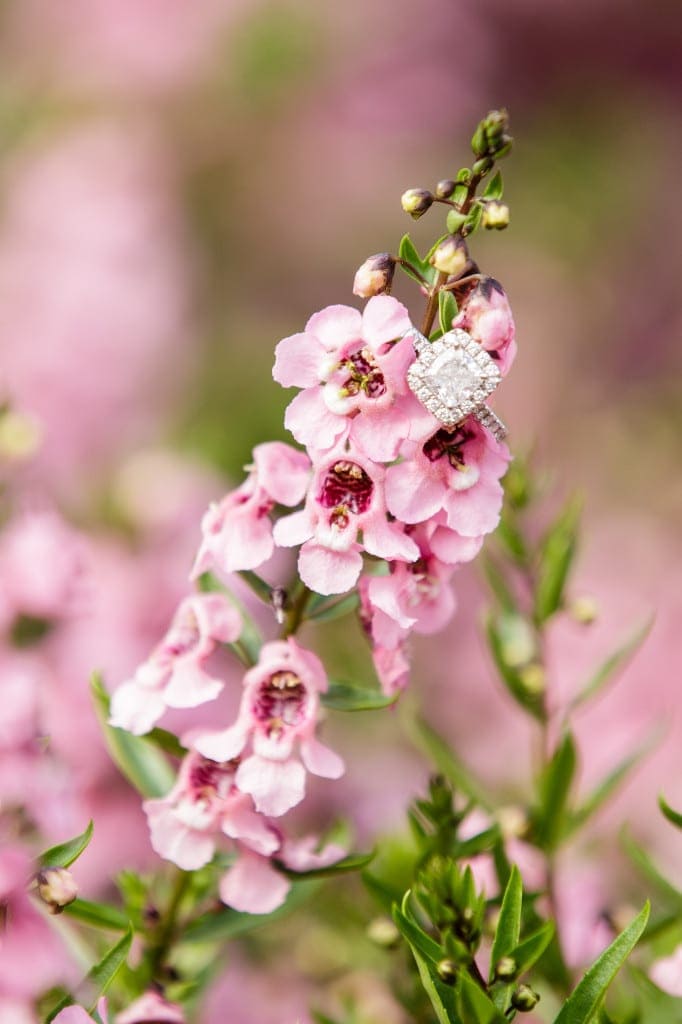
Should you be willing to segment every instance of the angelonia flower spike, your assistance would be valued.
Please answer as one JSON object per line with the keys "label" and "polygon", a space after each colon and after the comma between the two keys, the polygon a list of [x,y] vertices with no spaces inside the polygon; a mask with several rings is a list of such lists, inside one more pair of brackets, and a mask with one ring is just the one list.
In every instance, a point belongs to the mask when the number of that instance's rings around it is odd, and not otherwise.
{"label": "angelonia flower spike", "polygon": [[[502,285],[478,269],[468,249],[498,188],[493,178],[489,195],[477,196],[478,187],[509,142],[505,122],[496,125],[470,173],[435,191],[411,190],[402,197],[403,208],[416,218],[437,202],[447,209],[447,233],[422,260],[406,234],[397,253],[370,256],[356,273],[352,291],[366,301],[362,309],[342,303],[315,312],[300,331],[276,344],[273,377],[282,387],[296,390],[284,417],[294,443],[270,442],[256,446],[244,482],[210,506],[201,524],[202,537],[190,576],[199,589],[182,600],[165,636],[137,671],[112,694],[110,724],[145,736],[172,709],[184,709],[183,756],[175,783],[165,795],[144,802],[154,851],[187,872],[228,856],[218,887],[220,898],[236,910],[267,914],[282,902],[291,886],[282,870],[295,863],[299,872],[343,858],[342,847],[289,837],[285,816],[305,800],[309,777],[335,781],[345,773],[342,756],[322,742],[324,701],[335,697],[322,661],[295,638],[301,624],[332,608],[358,613],[384,702],[391,703],[409,682],[409,636],[435,633],[448,623],[457,609],[451,580],[458,566],[473,559],[499,520],[503,478],[509,461],[502,424],[488,405],[514,361],[514,320]],[[239,578],[271,605],[272,635],[260,638],[246,606],[232,597]],[[397,268],[417,283],[425,308],[419,321],[391,292]],[[216,701],[227,688],[237,698],[237,713],[214,712],[212,728],[192,726],[190,711]],[[276,551],[294,551],[295,580],[280,579],[282,556]]]}

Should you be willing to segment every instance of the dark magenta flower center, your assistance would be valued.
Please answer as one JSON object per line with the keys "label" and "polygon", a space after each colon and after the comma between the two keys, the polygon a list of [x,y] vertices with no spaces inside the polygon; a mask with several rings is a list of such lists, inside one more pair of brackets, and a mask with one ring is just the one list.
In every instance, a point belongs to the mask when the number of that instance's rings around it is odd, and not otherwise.
{"label": "dark magenta flower center", "polygon": [[191,765],[189,782],[192,791],[197,799],[209,799],[215,795],[226,796],[231,789],[238,764],[238,759],[219,763],[199,756]]}
{"label": "dark magenta flower center", "polygon": [[269,731],[280,731],[284,728],[298,725],[304,717],[307,691],[299,676],[287,669],[274,673],[261,684],[257,697],[254,703],[253,711],[258,721],[264,723]]}
{"label": "dark magenta flower center", "polygon": [[425,443],[422,450],[428,461],[433,462],[445,457],[453,468],[460,469],[464,467],[466,463],[463,450],[466,442],[474,437],[473,433],[464,426],[458,426],[452,431],[442,428]]}
{"label": "dark magenta flower center", "polygon": [[349,375],[343,386],[345,393],[349,396],[354,396],[362,391],[370,398],[377,398],[384,394],[387,390],[384,377],[372,354],[367,348],[363,348],[345,359],[341,364],[342,368],[348,371]]}
{"label": "dark magenta flower center", "polygon": [[351,461],[341,460],[333,464],[324,477],[318,497],[318,501],[324,508],[333,509],[338,516],[345,516],[349,513],[358,515],[366,512],[371,503],[374,487],[373,482],[363,468]]}

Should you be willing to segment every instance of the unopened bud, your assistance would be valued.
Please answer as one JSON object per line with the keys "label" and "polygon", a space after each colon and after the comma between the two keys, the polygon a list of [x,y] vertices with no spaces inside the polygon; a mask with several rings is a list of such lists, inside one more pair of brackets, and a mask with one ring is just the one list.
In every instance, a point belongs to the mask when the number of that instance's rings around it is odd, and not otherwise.
{"label": "unopened bud", "polygon": [[446,238],[438,245],[431,258],[430,262],[436,269],[450,276],[457,276],[463,272],[469,261],[468,251],[463,240],[459,237],[452,235]]}
{"label": "unopened bud", "polygon": [[540,997],[531,987],[522,983],[513,993],[511,997],[511,1004],[513,1008],[523,1012],[528,1012],[534,1009],[539,1001]]}
{"label": "unopened bud", "polygon": [[385,293],[390,289],[395,271],[396,261],[389,253],[381,253],[368,257],[358,269],[355,275],[353,287],[353,294],[365,298]]}
{"label": "unopened bud", "polygon": [[491,143],[491,148],[495,148],[495,144],[500,140],[508,128],[509,118],[506,109],[490,111],[483,122],[485,136],[489,143]]}
{"label": "unopened bud", "polygon": [[510,217],[509,207],[505,204],[497,201],[486,202],[483,212],[482,219],[482,223],[485,228],[501,230],[505,228],[509,225]]}
{"label": "unopened bud", "polygon": [[371,921],[367,929],[367,935],[370,940],[377,945],[384,948],[391,948],[397,945],[400,939],[400,934],[393,921],[386,917],[378,917]]}
{"label": "unopened bud", "polygon": [[546,674],[542,665],[536,662],[534,662],[520,669],[519,675],[522,683],[527,693],[533,696],[539,696],[544,693],[546,686]]}
{"label": "unopened bud", "polygon": [[571,604],[568,610],[574,620],[582,624],[588,625],[594,622],[598,616],[599,611],[599,607],[595,598],[590,595],[584,595],[575,599]]}
{"label": "unopened bud", "polygon": [[518,966],[516,961],[511,956],[503,956],[498,962],[495,967],[494,976],[496,980],[507,981],[512,981],[515,977],[518,971]]}
{"label": "unopened bud", "polygon": [[476,161],[473,166],[473,171],[476,176],[484,176],[493,166],[494,162],[492,158],[493,157],[485,156]]}
{"label": "unopened bud", "polygon": [[454,191],[457,183],[451,179],[445,179],[438,182],[435,189],[435,194],[438,198],[445,199],[450,198]]}
{"label": "unopened bud", "polygon": [[404,192],[401,198],[401,204],[404,211],[409,214],[415,219],[421,217],[433,204],[434,198],[431,192],[425,189],[413,188]]}
{"label": "unopened bud", "polygon": [[453,959],[445,958],[438,962],[436,969],[440,980],[446,984],[451,985],[455,983],[457,978],[458,965]]}
{"label": "unopened bud", "polygon": [[64,908],[74,901],[78,895],[78,888],[72,874],[66,868],[46,867],[36,875],[37,890],[40,897],[47,906],[51,914],[60,914]]}
{"label": "unopened bud", "polygon": [[475,156],[480,158],[487,153],[488,146],[485,128],[485,122],[480,122],[475,131],[471,141],[471,147]]}
{"label": "unopened bud", "polygon": [[509,805],[499,808],[496,814],[496,818],[504,839],[523,838],[527,836],[530,824],[527,812],[523,807],[516,805]]}

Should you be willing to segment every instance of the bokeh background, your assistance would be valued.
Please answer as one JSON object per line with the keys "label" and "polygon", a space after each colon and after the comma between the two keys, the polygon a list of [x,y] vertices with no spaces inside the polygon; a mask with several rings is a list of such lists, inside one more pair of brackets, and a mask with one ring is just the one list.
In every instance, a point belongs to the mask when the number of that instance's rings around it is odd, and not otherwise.
{"label": "bokeh background", "polygon": [[[554,479],[558,498],[578,488],[586,498],[578,593],[593,594],[602,612],[591,627],[564,622],[550,643],[559,688],[576,687],[593,663],[654,612],[657,620],[645,647],[618,686],[577,723],[586,786],[660,723],[659,746],[600,822],[604,836],[597,860],[578,850],[570,868],[597,908],[608,897],[595,877],[618,852],[607,831],[626,814],[674,873],[679,855],[654,811],[657,791],[682,804],[679,622],[680,510],[679,442],[680,304],[682,11],[674,0],[477,0],[383,0],[329,4],[305,0],[4,0],[0,6],[0,380],[3,398],[38,424],[43,438],[36,456],[11,473],[22,508],[59,510],[89,539],[90,611],[61,634],[50,653],[50,736],[68,764],[62,802],[45,812],[46,832],[69,832],[84,807],[110,806],[83,868],[95,886],[127,857],[145,859],[145,827],[108,775],[88,706],[87,675],[96,666],[116,685],[158,637],[184,588],[203,507],[239,479],[254,443],[285,436],[281,419],[290,395],[270,380],[274,346],[326,303],[351,303],[353,271],[371,252],[394,249],[405,229],[424,247],[438,234],[435,214],[414,225],[401,211],[398,197],[407,186],[431,186],[471,160],[467,142],[477,120],[491,107],[507,106],[517,144],[503,171],[513,220],[508,232],[476,237],[473,254],[506,287],[515,311],[520,355],[497,403],[519,451],[534,448],[537,465]],[[478,630],[485,599],[474,567],[458,575],[459,615],[444,636],[415,645],[414,693],[469,763],[513,802],[528,772],[529,733],[495,682]],[[353,763],[338,806],[355,818],[361,839],[400,827],[405,801],[421,789],[428,767],[409,747],[395,714],[378,723],[331,724],[336,743]],[[332,629],[320,640],[338,671],[361,672],[367,660],[360,635]],[[259,1021],[270,1021],[272,994],[257,977],[249,990],[242,967],[238,989]],[[280,1021],[290,978],[274,975]],[[401,284],[396,292],[419,315],[420,296]],[[238,997],[228,982],[216,1005]]]}

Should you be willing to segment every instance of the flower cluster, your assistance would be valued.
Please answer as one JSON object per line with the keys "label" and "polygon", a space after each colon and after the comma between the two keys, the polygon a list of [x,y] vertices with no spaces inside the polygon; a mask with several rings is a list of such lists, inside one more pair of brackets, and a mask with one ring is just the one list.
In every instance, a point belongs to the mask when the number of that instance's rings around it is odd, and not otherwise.
{"label": "flower cluster", "polygon": [[[473,558],[499,517],[508,450],[472,417],[446,429],[408,388],[407,371],[416,358],[407,310],[398,300],[384,294],[371,297],[362,313],[347,306],[331,306],[312,316],[303,332],[279,342],[273,374],[280,384],[301,389],[286,412],[286,424],[305,452],[278,441],[257,446],[244,483],[208,509],[202,523],[202,540],[191,575],[194,580],[210,572],[229,588],[236,573],[264,569],[277,548],[296,548],[299,580],[322,600],[358,588],[361,620],[370,638],[374,663],[384,691],[390,695],[405,686],[410,668],[406,642],[410,632],[430,634],[444,627],[456,608],[450,580],[457,566]],[[167,796],[144,803],[155,851],[185,870],[195,870],[230,852],[218,887],[223,901],[236,909],[265,914],[281,904],[290,885],[280,868],[301,871],[336,861],[344,852],[334,845],[316,853],[316,839],[292,840],[284,830],[280,819],[304,800],[307,774],[335,780],[345,771],[341,758],[319,741],[320,701],[329,684],[323,665],[313,652],[302,648],[286,625],[281,638],[265,642],[244,673],[238,711],[224,726],[188,728],[182,740],[187,750],[175,784]],[[140,669],[113,694],[111,723],[140,735],[148,732],[168,708],[193,708],[215,700],[225,685],[206,664],[220,645],[238,647],[245,622],[226,594],[214,591],[185,598],[164,638]],[[506,373],[514,354],[514,328],[506,297],[495,281],[477,275],[465,288],[454,325],[468,331]]]}

